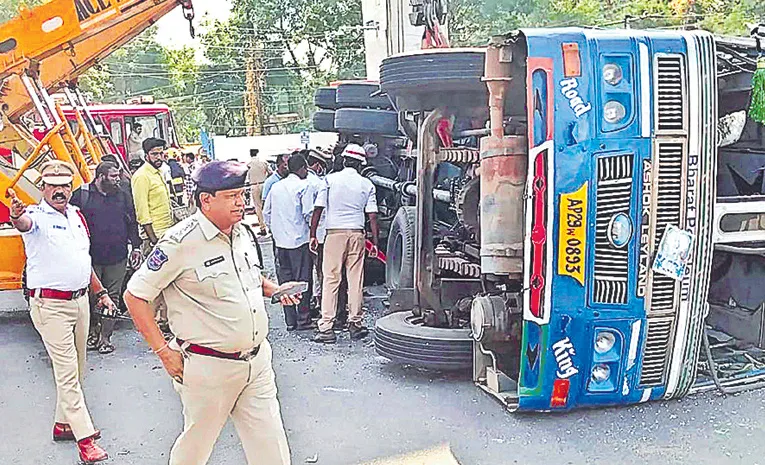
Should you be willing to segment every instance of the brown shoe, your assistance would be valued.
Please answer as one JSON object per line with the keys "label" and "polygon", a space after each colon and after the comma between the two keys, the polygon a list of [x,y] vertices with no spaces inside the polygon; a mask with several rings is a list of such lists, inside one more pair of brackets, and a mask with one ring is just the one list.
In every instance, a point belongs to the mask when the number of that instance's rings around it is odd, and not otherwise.
{"label": "brown shoe", "polygon": [[[55,423],[53,429],[53,440],[57,442],[68,441],[75,441],[75,437],[71,428],[69,424],[61,423]],[[93,438],[97,439],[101,439],[101,432],[97,429],[93,437]]]}
{"label": "brown shoe", "polygon": [[369,332],[367,328],[358,323],[350,323],[348,327],[349,335],[352,340],[357,340],[362,339],[368,336]]}
{"label": "brown shoe", "polygon": [[336,343],[337,337],[333,330],[327,331],[317,331],[313,339],[313,342],[321,343],[332,344]]}
{"label": "brown shoe", "polygon": [[86,464],[90,464],[108,459],[108,455],[104,449],[97,445],[93,436],[80,440],[77,444],[78,447],[80,460]]}

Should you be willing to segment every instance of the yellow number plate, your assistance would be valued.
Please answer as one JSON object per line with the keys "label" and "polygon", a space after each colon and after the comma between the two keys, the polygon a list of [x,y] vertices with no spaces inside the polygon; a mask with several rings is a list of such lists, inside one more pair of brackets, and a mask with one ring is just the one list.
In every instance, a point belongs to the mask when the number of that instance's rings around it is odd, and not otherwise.
{"label": "yellow number plate", "polygon": [[578,281],[580,285],[584,285],[585,253],[586,240],[587,190],[587,182],[580,189],[573,193],[561,195],[560,209],[559,236],[558,274],[572,277]]}

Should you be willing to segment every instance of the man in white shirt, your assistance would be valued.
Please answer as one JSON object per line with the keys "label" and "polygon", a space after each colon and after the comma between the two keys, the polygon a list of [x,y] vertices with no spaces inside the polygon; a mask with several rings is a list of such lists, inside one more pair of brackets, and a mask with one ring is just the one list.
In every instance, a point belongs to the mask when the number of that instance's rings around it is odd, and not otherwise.
{"label": "man in white shirt", "polygon": [[351,339],[358,340],[368,336],[368,330],[362,325],[363,315],[362,311],[365,246],[365,214],[369,217],[374,247],[371,253],[376,256],[378,239],[376,191],[371,181],[361,176],[359,171],[366,162],[366,154],[363,148],[356,144],[348,144],[342,154],[345,168],[341,171],[327,175],[325,184],[317,196],[311,221],[310,238],[310,247],[313,252],[318,250],[318,227],[322,214],[326,208],[326,224],[327,234],[324,247],[322,315],[314,341],[324,343],[333,343],[337,340],[332,326],[336,317],[338,294],[343,266],[345,267],[348,281],[349,321],[349,331]]}
{"label": "man in white shirt", "polygon": [[142,129],[142,125],[138,123],[135,123],[132,128],[129,136],[128,137],[127,144],[128,160],[143,159],[145,154],[142,147],[143,138],[141,137]]}
{"label": "man in white shirt", "polygon": [[[303,196],[303,214],[306,220],[306,224],[310,226],[310,223],[316,198],[324,183],[327,165],[329,161],[326,155],[316,150],[306,150],[302,152],[306,155],[308,166],[308,174],[307,178],[308,186],[307,194]],[[325,224],[326,212],[324,212],[320,219],[317,231],[317,237],[319,244],[314,261],[313,298],[320,302],[323,276],[322,272],[323,246],[326,235],[326,229]],[[311,316],[318,318],[320,315],[320,303],[311,303]]]}
{"label": "man in white shirt", "polygon": [[[303,213],[303,196],[307,195],[308,183],[305,179],[308,173],[306,160],[301,154],[290,156],[288,163],[289,175],[275,184],[266,198],[264,213],[265,221],[272,235],[276,249],[277,276],[280,283],[294,281],[311,283],[312,259],[308,244],[309,240],[309,228]],[[285,321],[288,331],[314,329],[309,314],[309,302],[311,294],[310,290],[303,294],[297,309],[293,306],[284,306]]]}
{"label": "man in white shirt", "polygon": [[79,209],[69,204],[72,193],[72,182],[77,169],[65,162],[56,160],[45,163],[40,169],[43,199],[40,204],[26,207],[13,191],[9,191],[12,204],[10,216],[12,225],[21,232],[27,258],[27,286],[30,297],[30,317],[42,339],[53,366],[57,394],[53,441],[76,441],[81,461],[88,463],[106,460],[109,456],[96,442],[101,433],[95,429],[86,405],[81,385],[85,371],[86,343],[89,330],[90,314],[88,288],[93,292],[99,307],[114,311],[114,303],[93,271],[91,264],[89,230],[85,220]]}

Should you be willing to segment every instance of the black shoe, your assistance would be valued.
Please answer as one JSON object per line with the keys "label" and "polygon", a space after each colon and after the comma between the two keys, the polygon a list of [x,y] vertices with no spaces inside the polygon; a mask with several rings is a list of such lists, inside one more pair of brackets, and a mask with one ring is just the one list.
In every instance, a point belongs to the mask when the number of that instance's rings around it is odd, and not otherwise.
{"label": "black shoe", "polygon": [[349,332],[351,340],[358,340],[367,337],[369,333],[368,329],[360,324],[356,323],[349,323]]}
{"label": "black shoe", "polygon": [[318,327],[316,323],[312,321],[308,321],[310,322],[299,323],[297,326],[297,330],[300,331],[317,329],[317,327]]}
{"label": "black shoe", "polygon": [[335,320],[333,324],[333,330],[338,331],[343,331],[348,329],[348,322],[344,320]]}
{"label": "black shoe", "polygon": [[336,343],[337,339],[336,334],[332,331],[318,331],[313,338],[313,342],[331,344]]}
{"label": "black shoe", "polygon": [[287,331],[292,332],[290,331],[295,331],[297,329],[297,325],[287,325]]}
{"label": "black shoe", "polygon": [[266,236],[268,235],[267,231],[263,230],[260,230],[258,234],[258,235],[262,236]]}

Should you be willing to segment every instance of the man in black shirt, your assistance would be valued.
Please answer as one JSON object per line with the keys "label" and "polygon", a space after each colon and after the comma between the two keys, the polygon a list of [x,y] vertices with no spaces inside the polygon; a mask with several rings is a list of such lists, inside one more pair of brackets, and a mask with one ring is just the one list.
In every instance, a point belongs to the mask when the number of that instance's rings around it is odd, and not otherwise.
{"label": "man in black shirt", "polygon": [[[133,202],[120,186],[121,171],[119,166],[109,161],[105,161],[97,166],[95,180],[90,184],[81,186],[72,196],[71,203],[79,207],[86,220],[90,233],[90,249],[93,269],[114,302],[119,306],[122,285],[126,275],[128,256],[128,244],[133,245],[130,257],[131,266],[137,266],[141,259],[140,250],[141,241],[138,234],[138,227]],[[92,311],[90,333],[88,344],[90,348],[96,348],[103,354],[114,352],[114,347],[110,340],[114,327],[115,319],[103,319]]]}

